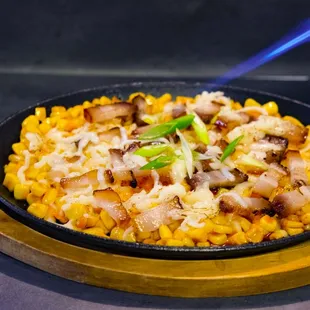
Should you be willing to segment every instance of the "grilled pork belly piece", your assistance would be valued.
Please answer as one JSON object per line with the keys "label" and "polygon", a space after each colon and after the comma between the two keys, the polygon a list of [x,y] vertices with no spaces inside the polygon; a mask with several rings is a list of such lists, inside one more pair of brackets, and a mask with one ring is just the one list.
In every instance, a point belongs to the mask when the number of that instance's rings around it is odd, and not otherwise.
{"label": "grilled pork belly piece", "polygon": [[248,176],[237,169],[235,169],[230,171],[224,172],[220,170],[216,170],[208,172],[198,172],[194,174],[192,178],[188,180],[188,182],[192,189],[196,189],[197,187],[201,186],[206,182],[208,182],[210,188],[219,187],[232,187],[240,183],[244,182],[248,180]]}

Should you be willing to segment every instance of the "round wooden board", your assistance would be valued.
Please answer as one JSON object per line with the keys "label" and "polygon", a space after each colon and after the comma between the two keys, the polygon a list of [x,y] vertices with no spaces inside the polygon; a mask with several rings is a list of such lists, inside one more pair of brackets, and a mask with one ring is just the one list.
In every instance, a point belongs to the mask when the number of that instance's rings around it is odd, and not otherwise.
{"label": "round wooden board", "polygon": [[256,256],[241,258],[217,260],[182,261],[153,259],[130,257],[100,252],[70,245],[43,235],[14,220],[0,210],[0,251],[37,268],[67,279],[96,286],[138,293],[157,295],[181,297],[223,297],[251,295],[278,291],[302,286],[310,284],[310,241],[283,250]]}

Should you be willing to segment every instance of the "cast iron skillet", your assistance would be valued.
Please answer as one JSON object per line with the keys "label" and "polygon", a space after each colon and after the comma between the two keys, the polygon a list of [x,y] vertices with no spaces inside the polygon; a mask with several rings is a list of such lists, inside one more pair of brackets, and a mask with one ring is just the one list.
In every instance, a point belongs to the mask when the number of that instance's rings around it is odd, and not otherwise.
{"label": "cast iron skillet", "polygon": [[169,247],[157,246],[104,239],[68,229],[59,225],[42,220],[31,215],[25,210],[26,206],[23,202],[16,201],[6,188],[2,184],[4,173],[2,168],[7,162],[8,156],[11,152],[11,145],[18,140],[21,123],[25,117],[34,112],[34,107],[39,105],[49,108],[56,105],[69,107],[103,95],[110,96],[116,95],[121,98],[126,98],[131,93],[139,91],[152,94],[156,96],[167,92],[176,95],[193,96],[200,92],[211,88],[223,90],[226,95],[242,102],[247,98],[254,98],[260,102],[275,101],[279,104],[281,112],[288,115],[293,115],[305,123],[309,123],[310,106],[298,101],[263,92],[227,86],[218,88],[213,85],[199,82],[151,82],[147,83],[137,83],[107,86],[92,89],[88,89],[44,101],[17,113],[3,121],[0,125],[0,182],[0,205],[2,210],[15,219],[28,226],[46,235],[71,244],[96,250],[116,253],[127,255],[169,259],[209,259],[246,256],[271,251],[290,246],[309,239],[310,231],[301,234],[273,241],[268,241],[256,244],[249,244],[238,246],[215,247],[203,248]]}

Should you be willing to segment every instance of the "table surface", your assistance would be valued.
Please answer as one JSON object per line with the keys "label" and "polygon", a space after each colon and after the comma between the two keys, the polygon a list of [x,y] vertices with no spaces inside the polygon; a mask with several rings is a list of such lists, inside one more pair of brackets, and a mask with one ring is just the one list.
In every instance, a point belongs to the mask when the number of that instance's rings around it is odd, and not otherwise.
{"label": "table surface", "polygon": [[[300,288],[282,292],[255,296],[228,298],[189,299],[173,298],[141,295],[121,292],[88,286],[57,277],[31,267],[0,253],[0,309],[11,310],[27,309],[38,310],[65,309],[69,310],[80,309],[94,310],[99,309],[188,309],[298,309],[310,309],[310,286]],[[102,77],[68,77],[34,76],[0,75],[0,120],[21,109],[42,99],[75,90],[109,83],[120,82],[120,79],[110,79]],[[309,89],[309,82],[292,83],[265,81],[243,81],[240,85],[277,93],[301,100],[307,100],[306,90]],[[121,79],[125,82],[131,79]]]}

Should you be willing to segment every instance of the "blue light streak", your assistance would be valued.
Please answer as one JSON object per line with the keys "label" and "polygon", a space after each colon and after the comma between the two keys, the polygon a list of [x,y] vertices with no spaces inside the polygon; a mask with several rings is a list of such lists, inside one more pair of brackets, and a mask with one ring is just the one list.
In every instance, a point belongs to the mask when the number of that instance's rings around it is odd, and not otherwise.
{"label": "blue light streak", "polygon": [[281,55],[294,48],[302,44],[310,41],[310,19],[307,19],[290,33],[277,42],[240,64],[224,74],[224,75],[216,79],[213,83],[219,85],[223,85],[227,83],[233,79],[237,78],[249,72]]}

